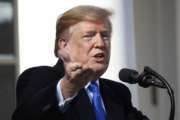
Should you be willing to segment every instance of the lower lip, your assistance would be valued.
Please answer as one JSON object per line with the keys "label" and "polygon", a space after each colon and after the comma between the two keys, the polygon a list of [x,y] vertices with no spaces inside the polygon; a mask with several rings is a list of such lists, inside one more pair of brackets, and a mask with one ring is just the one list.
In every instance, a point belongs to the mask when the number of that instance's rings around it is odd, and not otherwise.
{"label": "lower lip", "polygon": [[95,57],[96,62],[104,62],[105,61],[105,57]]}

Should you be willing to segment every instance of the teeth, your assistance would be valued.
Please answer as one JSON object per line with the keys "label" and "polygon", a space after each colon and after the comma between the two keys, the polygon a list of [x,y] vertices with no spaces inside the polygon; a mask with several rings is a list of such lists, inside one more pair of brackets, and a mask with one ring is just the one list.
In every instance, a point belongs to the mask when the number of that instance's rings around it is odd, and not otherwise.
{"label": "teeth", "polygon": [[97,54],[97,55],[94,56],[96,57],[103,57],[105,55],[101,54]]}
{"label": "teeth", "polygon": [[101,57],[103,55],[97,55],[97,57]]}

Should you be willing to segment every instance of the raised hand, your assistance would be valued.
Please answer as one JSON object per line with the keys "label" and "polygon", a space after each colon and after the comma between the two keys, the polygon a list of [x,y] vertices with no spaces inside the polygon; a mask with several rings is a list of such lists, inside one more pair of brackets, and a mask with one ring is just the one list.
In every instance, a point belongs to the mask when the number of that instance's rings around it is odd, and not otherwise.
{"label": "raised hand", "polygon": [[61,56],[63,56],[64,65],[65,69],[65,74],[61,81],[61,90],[64,98],[67,98],[72,96],[76,93],[82,88],[90,81],[95,79],[96,78],[96,74],[94,72],[91,68],[90,64],[86,63],[82,63],[74,59],[73,55],[70,56],[69,51],[70,50],[66,49],[67,50],[62,53],[61,52]]}

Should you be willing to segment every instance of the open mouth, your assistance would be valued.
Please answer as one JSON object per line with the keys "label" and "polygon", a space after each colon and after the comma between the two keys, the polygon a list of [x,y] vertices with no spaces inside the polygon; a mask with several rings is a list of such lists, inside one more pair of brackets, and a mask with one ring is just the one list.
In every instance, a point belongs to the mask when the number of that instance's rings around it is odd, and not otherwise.
{"label": "open mouth", "polygon": [[105,54],[103,53],[99,53],[94,56],[98,62],[104,61],[105,59]]}

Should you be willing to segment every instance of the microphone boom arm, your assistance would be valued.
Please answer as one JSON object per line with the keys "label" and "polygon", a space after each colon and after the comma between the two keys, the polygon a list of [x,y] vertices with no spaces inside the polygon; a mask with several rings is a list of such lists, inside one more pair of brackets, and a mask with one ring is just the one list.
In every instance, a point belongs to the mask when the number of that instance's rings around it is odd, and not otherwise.
{"label": "microphone boom arm", "polygon": [[166,78],[164,78],[159,74],[149,67],[147,66],[144,67],[144,72],[148,73],[160,80],[164,85],[166,89],[167,88],[169,96],[170,96],[171,105],[171,109],[170,113],[169,120],[174,120],[175,110],[175,103],[174,94],[173,90],[169,84],[165,79]]}

